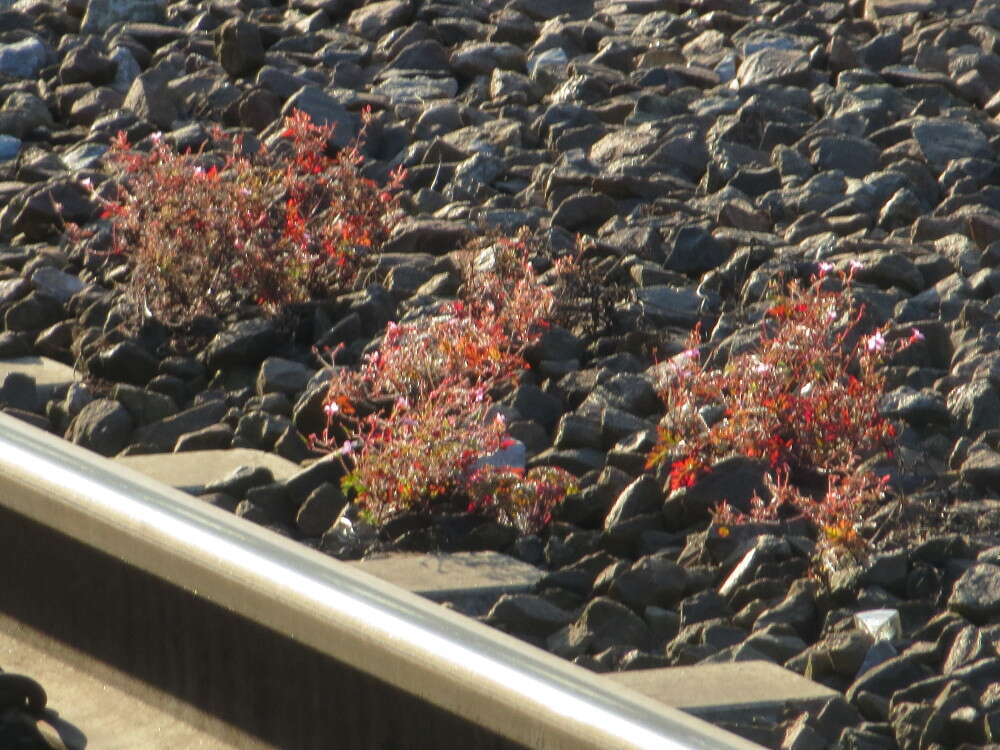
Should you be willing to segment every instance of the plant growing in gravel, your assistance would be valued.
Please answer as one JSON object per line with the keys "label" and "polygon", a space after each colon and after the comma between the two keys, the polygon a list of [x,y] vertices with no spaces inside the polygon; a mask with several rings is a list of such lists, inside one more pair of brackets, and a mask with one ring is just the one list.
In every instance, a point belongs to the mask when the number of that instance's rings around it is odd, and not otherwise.
{"label": "plant growing in gravel", "polygon": [[535,340],[551,323],[597,331],[608,324],[613,293],[605,288],[593,265],[585,261],[586,246],[581,240],[575,251],[557,256],[525,228],[512,237],[487,234],[468,243],[461,251],[463,283],[459,294],[474,314],[494,313],[512,341],[524,341],[524,336]]}
{"label": "plant growing in gravel", "polygon": [[[880,367],[889,355],[923,336],[914,329],[911,339],[888,344],[882,328],[864,336],[858,329],[864,309],[853,310],[849,293],[854,270],[831,275],[832,265],[824,264],[806,287],[793,281],[783,293],[776,289],[762,321],[759,347],[730,358],[722,370],[709,371],[701,365],[699,354],[700,334],[694,331],[689,349],[677,357],[660,393],[669,411],[658,427],[658,441],[648,460],[648,469],[670,462],[666,480],[669,491],[691,486],[718,460],[733,453],[761,459],[770,467],[771,502],[755,498],[749,516],[754,519],[772,518],[789,508],[811,518],[834,542],[848,538],[865,503],[880,496],[887,480],[857,470],[863,460],[882,451],[891,452],[896,428],[879,414],[878,403],[885,387]],[[747,518],[722,502],[715,517],[721,523],[739,522]],[[709,426],[703,416],[714,409],[722,415]]]}
{"label": "plant growing in gravel", "polygon": [[[350,470],[343,484],[377,524],[404,510],[427,509],[443,501],[461,502],[467,510],[489,515],[527,531],[537,531],[550,520],[552,508],[573,488],[573,477],[560,469],[531,470],[483,465],[484,458],[512,444],[502,419],[492,416],[493,398],[528,367],[522,353],[541,336],[556,305],[555,297],[523,257],[524,245],[515,240],[493,242],[467,270],[459,301],[444,304],[435,317],[400,324],[390,323],[377,350],[366,354],[359,369],[338,368],[332,377],[326,401],[327,429],[314,443],[335,447]],[[569,268],[569,261],[556,267]]]}
{"label": "plant growing in gravel", "polygon": [[262,146],[252,157],[244,154],[241,138],[228,139],[218,128],[212,134],[224,157],[203,153],[177,153],[159,136],[147,154],[133,148],[121,132],[113,141],[109,154],[109,171],[120,187],[115,199],[104,201],[103,217],[111,220],[114,232],[113,253],[125,256],[131,270],[125,292],[135,308],[172,325],[183,325],[204,314],[221,315],[250,300],[273,314],[285,303],[324,297],[351,286],[389,232],[398,210],[392,194],[402,185],[403,172],[395,172],[386,187],[360,176],[362,160],[357,142],[330,157],[325,150],[333,128],[313,124],[305,113],[296,112],[286,119],[282,147],[270,150]]}
{"label": "plant growing in gravel", "polygon": [[336,409],[353,423],[352,436],[343,443],[336,453],[352,463],[353,469],[342,479],[342,486],[376,526],[404,511],[425,511],[442,506],[490,515],[527,533],[539,532],[551,519],[552,510],[574,488],[571,474],[556,468],[533,469],[526,473],[515,467],[485,465],[482,458],[512,445],[502,416],[491,414],[492,404],[481,388],[470,388],[466,382],[447,381],[411,400],[400,396],[387,412],[381,409],[359,418],[349,404]]}

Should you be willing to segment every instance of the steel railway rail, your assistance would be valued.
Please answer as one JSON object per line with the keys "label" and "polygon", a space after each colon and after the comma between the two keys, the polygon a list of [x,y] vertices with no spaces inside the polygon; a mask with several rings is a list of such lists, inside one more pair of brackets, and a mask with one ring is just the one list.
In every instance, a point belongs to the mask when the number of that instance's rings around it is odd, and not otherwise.
{"label": "steel railway rail", "polygon": [[[0,609],[7,625],[44,635],[47,650],[64,647],[109,670],[191,706],[211,718],[205,731],[234,732],[227,744],[299,748],[535,748],[547,750],[709,748],[748,750],[758,746],[629,691],[519,641],[200,502],[9,417],[0,414]],[[123,720],[112,706],[107,721]]]}

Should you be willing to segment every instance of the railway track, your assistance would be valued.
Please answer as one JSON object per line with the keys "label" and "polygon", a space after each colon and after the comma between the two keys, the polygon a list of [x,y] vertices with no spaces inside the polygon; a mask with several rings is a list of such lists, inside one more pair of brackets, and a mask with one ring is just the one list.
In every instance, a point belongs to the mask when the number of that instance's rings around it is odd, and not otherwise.
{"label": "railway track", "polygon": [[0,413],[0,567],[5,581],[0,599],[0,659],[50,682],[49,724],[69,748],[141,747],[414,748],[533,748],[546,749],[715,748],[747,750],[758,746],[421,598],[251,524]]}

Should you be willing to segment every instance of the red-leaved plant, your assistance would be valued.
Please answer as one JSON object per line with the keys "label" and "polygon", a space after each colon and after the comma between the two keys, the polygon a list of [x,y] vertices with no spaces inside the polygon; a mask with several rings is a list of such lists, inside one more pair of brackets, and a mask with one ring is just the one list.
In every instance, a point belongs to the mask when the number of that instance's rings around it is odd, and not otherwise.
{"label": "red-leaved plant", "polygon": [[[788,507],[813,520],[830,541],[851,542],[863,507],[883,493],[887,479],[857,470],[864,460],[884,450],[891,454],[896,428],[879,414],[878,405],[886,381],[879,368],[889,355],[923,337],[915,328],[910,339],[887,344],[883,328],[865,336],[857,330],[864,310],[853,311],[849,292],[856,263],[843,273],[829,275],[833,265],[824,263],[806,287],[792,281],[785,292],[776,293],[762,321],[759,347],[731,357],[722,370],[710,371],[701,366],[699,355],[700,335],[696,329],[687,350],[675,358],[659,391],[668,411],[658,427],[658,439],[646,465],[651,469],[670,461],[667,488],[671,491],[691,486],[720,459],[733,453],[766,461],[772,475],[766,479],[772,496],[769,503],[755,496],[748,516],[721,502],[714,517],[719,524],[772,519]],[[721,417],[709,426],[702,415],[705,408],[722,408]]]}
{"label": "red-leaved plant", "polygon": [[[335,449],[350,470],[342,483],[376,525],[405,510],[427,510],[449,504],[494,517],[527,533],[537,532],[550,521],[552,510],[575,486],[571,474],[549,466],[525,471],[517,466],[493,465],[486,458],[513,445],[503,420],[494,409],[494,397],[510,386],[528,365],[522,356],[526,348],[538,340],[556,306],[555,297],[521,256],[524,246],[516,240],[498,240],[489,250],[489,262],[467,268],[460,301],[443,305],[435,317],[388,326],[378,349],[365,355],[359,369],[338,368],[332,377],[325,405],[327,425],[324,435],[313,438],[315,444]],[[556,266],[569,270],[572,260]]]}
{"label": "red-leaved plant", "polygon": [[381,186],[361,175],[360,139],[331,157],[326,150],[333,127],[314,125],[307,114],[297,111],[287,118],[282,135],[291,150],[260,148],[253,156],[244,155],[241,137],[229,139],[217,128],[212,138],[229,153],[224,157],[203,153],[177,153],[158,134],[148,154],[134,149],[121,132],[112,142],[108,160],[110,174],[120,187],[113,200],[105,200],[102,217],[113,222],[113,253],[124,255],[131,269],[125,292],[138,313],[152,314],[169,325],[183,325],[204,314],[223,315],[243,302],[255,302],[271,314],[287,303],[322,298],[351,287],[387,235],[399,212],[392,194],[402,186],[404,171],[393,172],[389,184]]}

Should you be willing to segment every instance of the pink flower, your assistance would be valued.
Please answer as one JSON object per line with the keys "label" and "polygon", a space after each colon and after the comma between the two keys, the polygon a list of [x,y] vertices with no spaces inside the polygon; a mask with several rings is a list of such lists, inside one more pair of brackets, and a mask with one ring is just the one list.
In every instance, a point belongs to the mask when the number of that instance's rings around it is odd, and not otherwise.
{"label": "pink flower", "polygon": [[925,336],[916,328],[911,328],[912,332],[909,338],[909,343],[914,343],[925,340]]}
{"label": "pink flower", "polygon": [[819,265],[819,274],[821,278],[834,269],[834,265],[829,262],[821,262]]}
{"label": "pink flower", "polygon": [[686,358],[694,360],[698,360],[700,357],[700,351],[696,348],[692,348],[686,350],[682,352],[680,356]]}
{"label": "pink flower", "polygon": [[876,332],[867,339],[866,348],[870,351],[881,351],[885,345],[885,340],[880,332]]}
{"label": "pink flower", "polygon": [[340,455],[349,455],[353,454],[355,447],[353,441],[349,440],[345,440],[338,451]]}
{"label": "pink flower", "polygon": [[859,261],[855,260],[851,260],[849,264],[851,271],[856,271],[860,270],[864,268],[864,264]]}
{"label": "pink flower", "polygon": [[331,417],[340,411],[340,408],[338,404],[334,402],[330,402],[324,405],[324,412],[327,417]]}

